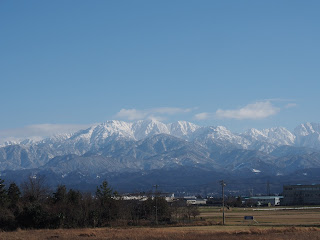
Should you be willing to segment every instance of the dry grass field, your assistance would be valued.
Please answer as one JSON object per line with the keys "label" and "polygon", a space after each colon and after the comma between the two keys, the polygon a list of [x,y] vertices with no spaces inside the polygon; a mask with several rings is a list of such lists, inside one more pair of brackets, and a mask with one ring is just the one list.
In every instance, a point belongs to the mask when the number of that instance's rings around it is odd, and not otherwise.
{"label": "dry grass field", "polygon": [[[240,208],[236,208],[225,212],[226,220],[227,225],[246,225],[251,224],[263,226],[320,226],[320,209],[313,209],[315,208],[296,210],[271,210],[267,212],[268,208],[260,208],[261,212],[258,208],[246,208],[248,209]],[[209,221],[213,221],[218,223],[222,221],[222,213],[220,208],[208,207],[203,207],[199,209],[201,213],[200,217]],[[258,223],[246,221],[244,221],[244,216],[253,216]]]}
{"label": "dry grass field", "polygon": [[[179,240],[203,239],[236,240],[253,240],[257,239],[274,240],[286,239],[291,240],[306,239],[311,240],[316,239],[320,239],[320,209],[299,210],[261,211],[254,211],[251,209],[234,209],[226,212],[226,226],[218,225],[222,221],[220,208],[208,208],[204,207],[200,209],[201,213],[196,223],[200,226],[161,227],[153,228],[148,227],[120,228],[71,229],[39,230],[20,230],[12,232],[0,232],[0,240],[25,240],[60,239],[72,240],[79,239],[98,240],[102,239],[107,240],[111,239],[120,240],[128,239],[147,240],[158,240],[162,239]],[[243,216],[253,216],[258,223],[254,222],[243,221]]]}
{"label": "dry grass field", "polygon": [[73,240],[81,240],[85,239],[92,240],[125,240],[130,239],[135,240],[198,240],[203,239],[214,240],[253,240],[257,239],[274,240],[293,240],[304,239],[313,240],[320,239],[320,230],[316,228],[298,228],[294,227],[288,228],[252,228],[244,227],[238,230],[228,230],[228,228],[224,229],[220,227],[216,228],[213,226],[211,227],[177,228],[136,228],[120,229],[108,228],[90,229],[40,230],[23,230],[12,232],[4,232],[0,234],[0,239],[7,240],[37,240],[50,239]]}

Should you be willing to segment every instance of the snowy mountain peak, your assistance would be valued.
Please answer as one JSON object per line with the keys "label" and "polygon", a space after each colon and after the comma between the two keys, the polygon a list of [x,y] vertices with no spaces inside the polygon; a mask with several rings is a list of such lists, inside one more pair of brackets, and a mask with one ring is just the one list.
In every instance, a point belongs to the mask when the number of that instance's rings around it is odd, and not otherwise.
{"label": "snowy mountain peak", "polygon": [[93,130],[91,136],[91,141],[99,141],[104,140],[109,137],[116,137],[133,139],[133,135],[131,129],[132,124],[126,122],[120,121],[108,121],[104,123],[96,126]]}
{"label": "snowy mountain peak", "polygon": [[242,134],[239,134],[242,136],[252,141],[265,141],[267,139],[267,135],[265,135],[265,133],[256,129],[252,128],[250,129],[249,129]]}
{"label": "snowy mountain peak", "polygon": [[312,148],[320,148],[320,124],[318,123],[304,123],[306,124],[301,124],[293,130],[296,137],[295,145],[300,146]]}
{"label": "snowy mountain peak", "polygon": [[289,131],[285,128],[281,127],[275,127],[277,128],[264,129],[260,131],[256,129],[250,129],[245,132],[246,133],[240,134],[240,135],[245,138],[250,142],[248,148],[251,149],[257,149],[261,151],[268,152],[273,151],[277,146],[286,145],[293,145],[295,141],[295,136]]}
{"label": "snowy mountain peak", "polygon": [[225,136],[229,137],[235,134],[232,133],[232,132],[225,127],[223,126],[219,126],[215,127],[209,127],[209,130],[210,128],[212,134],[211,135],[218,138],[218,137],[222,137]]}
{"label": "snowy mountain peak", "polygon": [[179,122],[172,123],[167,125],[168,129],[170,130],[170,134],[177,137],[185,139],[189,139],[190,138],[192,133],[194,133],[197,129],[201,128],[200,127],[192,123],[184,121],[177,121]]}
{"label": "snowy mountain peak", "polygon": [[[246,149],[270,152],[282,145],[305,147],[320,149],[320,124],[314,123],[310,123],[300,124],[293,133],[283,127],[276,127],[267,129],[259,130],[252,128],[241,134],[234,133],[223,126],[215,126],[201,127],[192,123],[184,121],[179,121],[167,124],[160,122],[154,119],[142,120],[134,122],[129,122],[114,120],[108,121],[77,132],[72,134],[61,134],[41,140],[20,140],[8,142],[0,146],[3,147],[10,145],[21,145],[25,146],[30,145],[50,145],[59,148],[59,154],[69,153],[82,154],[91,149],[97,149],[101,146],[111,141],[120,140],[138,141],[159,134],[166,134],[186,140],[191,141],[195,141],[202,145],[210,142],[222,146],[231,146],[240,149]],[[62,149],[73,149],[67,151]]]}
{"label": "snowy mountain peak", "polygon": [[310,123],[308,122],[304,124],[301,124],[297,127],[294,130],[295,135],[300,136],[306,136],[315,133],[320,133],[320,124],[316,123]]}
{"label": "snowy mountain peak", "polygon": [[21,144],[21,141],[17,140],[8,140],[6,141],[1,144],[0,143],[0,147],[3,147],[13,145]]}
{"label": "snowy mountain peak", "polygon": [[278,145],[293,145],[295,141],[295,135],[290,132],[290,131],[283,127],[276,127],[274,128],[266,129],[262,131],[264,134],[269,140],[269,142]]}
{"label": "snowy mountain peak", "polygon": [[[107,171],[118,169],[150,169],[163,167],[164,161],[169,167],[178,164],[186,164],[190,166],[202,161],[209,161],[212,156],[223,163],[222,159],[225,154],[232,154],[232,158],[236,156],[254,161],[250,169],[264,169],[255,159],[262,157],[274,164],[274,157],[306,152],[311,154],[315,151],[317,155],[311,157],[312,162],[305,164],[313,164],[320,156],[320,124],[302,124],[296,128],[296,135],[282,127],[278,127],[261,130],[252,128],[241,134],[234,133],[223,126],[217,126],[201,127],[191,123],[183,121],[167,124],[154,120],[132,122],[114,121],[105,122],[77,132],[73,134],[62,134],[36,142],[30,140],[6,143],[13,146],[3,146],[0,150],[1,165],[0,170],[13,169],[28,169],[43,166],[55,158],[52,164],[64,159],[74,166],[82,167],[84,163],[90,165],[93,160],[99,161],[91,166],[107,167]],[[78,163],[73,164],[73,159],[78,159]],[[272,156],[265,157],[274,151]],[[238,167],[243,163],[239,162]],[[304,150],[304,146],[308,151]]]}
{"label": "snowy mountain peak", "polygon": [[250,128],[252,129],[248,129],[247,132],[246,130],[244,134],[249,135],[257,135],[255,136],[259,135],[263,135],[264,134],[260,131],[254,128]]}
{"label": "snowy mountain peak", "polygon": [[140,140],[153,135],[158,134],[162,134],[162,133],[166,134],[170,134],[170,132],[168,128],[165,124],[153,119],[149,120],[141,120],[134,123],[133,122],[132,129],[133,133],[136,140]]}

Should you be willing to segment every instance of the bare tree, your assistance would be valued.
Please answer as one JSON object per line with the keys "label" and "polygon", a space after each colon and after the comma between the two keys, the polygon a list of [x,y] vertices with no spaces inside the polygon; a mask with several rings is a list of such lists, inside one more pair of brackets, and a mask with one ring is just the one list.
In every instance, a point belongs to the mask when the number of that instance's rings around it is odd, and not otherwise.
{"label": "bare tree", "polygon": [[49,188],[45,185],[45,178],[42,176],[29,176],[27,180],[21,184],[23,195],[24,200],[31,202],[40,202],[44,200],[48,197],[49,192]]}

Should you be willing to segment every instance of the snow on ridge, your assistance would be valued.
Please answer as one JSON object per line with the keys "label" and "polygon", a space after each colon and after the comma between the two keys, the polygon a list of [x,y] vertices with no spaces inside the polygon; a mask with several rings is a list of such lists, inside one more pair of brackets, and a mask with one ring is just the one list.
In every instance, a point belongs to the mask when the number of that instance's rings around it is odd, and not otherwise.
{"label": "snow on ridge", "polygon": [[0,142],[0,147],[4,147],[12,145],[15,145],[22,144],[23,141],[28,141],[29,139],[24,140],[18,139],[13,139],[9,140],[10,139],[6,140],[4,140],[1,144]]}
{"label": "snow on ridge", "polygon": [[274,127],[276,128],[271,128],[267,129],[259,130],[253,128],[248,130],[240,135],[247,139],[253,144],[259,142],[263,142],[276,145],[293,145],[295,141],[295,135],[290,132],[290,131],[283,127]]}
{"label": "snow on ridge", "polygon": [[122,137],[131,139],[133,138],[133,134],[131,129],[133,124],[122,121],[112,120],[113,121],[108,121],[95,127],[92,134],[92,139],[96,139],[100,138],[101,139],[105,139],[109,137],[109,136],[116,135]]}
{"label": "snow on ridge", "polygon": [[309,123],[301,124],[293,130],[296,137],[295,145],[298,146],[313,148],[320,149],[320,124],[318,123]]}
{"label": "snow on ridge", "polygon": [[166,134],[170,134],[170,132],[166,124],[163,123],[153,119],[149,120],[141,120],[134,123],[133,122],[132,129],[133,133],[136,140],[140,140],[153,135],[158,134],[164,133]]}
{"label": "snow on ridge", "polygon": [[290,131],[283,127],[274,127],[276,128],[265,129],[262,131],[267,137],[271,143],[273,143],[283,145],[293,145],[295,141],[295,135],[290,132]]}
{"label": "snow on ridge", "polygon": [[232,132],[224,126],[207,126],[203,127],[186,121],[179,121],[166,124],[151,118],[150,120],[142,120],[134,122],[128,122],[116,120],[111,120],[71,134],[60,134],[44,139],[15,140],[2,143],[0,147],[17,144],[50,144],[66,142],[69,144],[77,144],[79,141],[82,144],[92,145],[102,144],[108,139],[141,140],[157,134],[167,134],[190,141],[197,140],[196,142],[209,140],[214,141],[227,146],[230,144],[239,148],[248,149],[255,149],[267,152],[270,152],[278,146],[286,145],[295,146],[302,146],[320,148],[320,124],[312,123],[301,124],[295,129],[293,133],[283,127],[276,127],[267,129],[259,130],[253,128],[249,129],[243,133],[238,134]]}
{"label": "snow on ridge", "polygon": [[320,124],[318,123],[312,123],[308,122],[304,124],[301,124],[294,129],[294,134],[297,136],[305,136],[316,133],[320,134]]}
{"label": "snow on ridge", "polygon": [[170,134],[176,137],[188,139],[192,133],[194,133],[197,129],[201,128],[199,126],[189,122],[183,121],[178,121],[173,123],[167,124],[168,129],[170,130]]}

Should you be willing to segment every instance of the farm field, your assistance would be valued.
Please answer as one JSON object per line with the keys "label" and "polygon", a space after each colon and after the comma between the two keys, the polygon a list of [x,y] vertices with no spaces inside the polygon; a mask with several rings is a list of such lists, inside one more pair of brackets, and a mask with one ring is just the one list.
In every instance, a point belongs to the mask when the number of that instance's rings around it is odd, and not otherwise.
{"label": "farm field", "polygon": [[4,232],[0,233],[0,240],[36,240],[51,239],[74,240],[88,239],[97,240],[123,240],[127,239],[146,240],[194,240],[201,239],[242,240],[253,240],[258,239],[271,240],[296,240],[301,239],[316,240],[320,240],[320,231],[318,228],[294,227],[282,228],[284,227],[274,228],[268,227],[264,228],[243,226],[244,227],[229,227],[213,226],[209,227],[169,228],[128,228],[124,229],[110,228],[82,229],[68,229],[46,230],[23,230],[12,232]]}
{"label": "farm field", "polygon": [[[304,209],[303,208],[294,210],[288,208],[288,210],[281,208],[283,207],[273,208],[266,208],[234,208],[225,211],[225,221],[226,225],[246,225],[269,226],[320,226],[320,208],[311,207]],[[200,216],[207,221],[212,221],[216,223],[222,223],[222,213],[221,208],[215,207],[200,207]],[[243,216],[253,216],[256,222],[252,221],[245,221]]]}
{"label": "farm field", "polygon": [[[231,240],[235,239],[239,240],[270,239],[275,240],[286,239],[290,240],[305,239],[311,240],[316,239],[320,239],[320,209],[289,210],[267,211],[253,211],[253,209],[248,209],[238,208],[226,211],[226,226],[218,225],[222,220],[222,213],[220,208],[210,207],[200,207],[200,214],[194,224],[199,226],[183,226],[177,227],[167,226],[153,227],[109,228],[79,229],[64,229],[42,230],[20,230],[12,232],[0,232],[0,240],[17,240],[66,239],[70,240],[77,239],[107,240],[111,239],[120,240],[129,239],[150,240],[171,239],[180,240],[203,239],[226,239]],[[243,221],[243,216],[253,216],[258,223],[251,221]]]}

